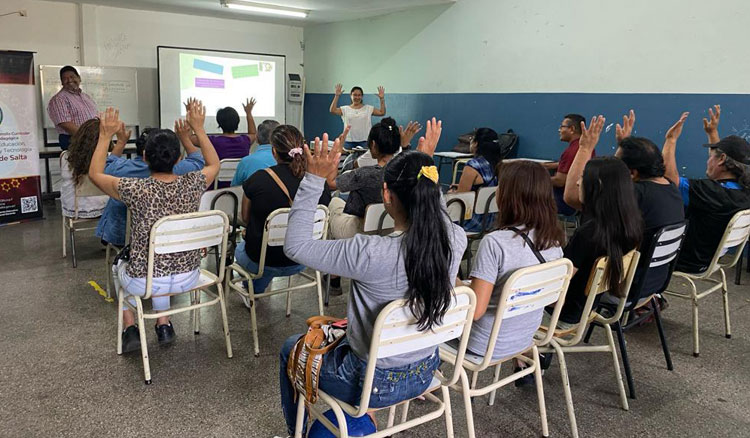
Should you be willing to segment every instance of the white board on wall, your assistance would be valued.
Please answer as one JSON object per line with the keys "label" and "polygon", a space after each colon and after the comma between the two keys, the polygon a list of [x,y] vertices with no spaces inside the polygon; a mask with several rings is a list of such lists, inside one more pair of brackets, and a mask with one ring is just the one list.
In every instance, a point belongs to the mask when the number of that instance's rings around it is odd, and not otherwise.
{"label": "white board on wall", "polygon": [[[78,71],[81,77],[81,89],[95,101],[99,112],[103,112],[108,107],[114,107],[119,109],[121,119],[129,126],[139,125],[138,104],[137,69],[126,67],[112,67],[74,66]],[[47,112],[47,106],[50,100],[62,87],[59,76],[59,71],[63,66],[47,65],[40,65],[40,74],[44,127],[49,128],[55,127]]]}

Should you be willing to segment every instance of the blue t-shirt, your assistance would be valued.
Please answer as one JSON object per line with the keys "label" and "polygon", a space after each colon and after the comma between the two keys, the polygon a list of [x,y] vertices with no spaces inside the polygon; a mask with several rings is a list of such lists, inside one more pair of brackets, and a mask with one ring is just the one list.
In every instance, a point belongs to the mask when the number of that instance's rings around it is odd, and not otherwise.
{"label": "blue t-shirt", "polygon": [[231,183],[232,186],[242,185],[252,174],[259,170],[273,166],[277,164],[272,154],[272,146],[269,144],[264,144],[257,147],[256,151],[242,159],[238,166],[234,177]]}

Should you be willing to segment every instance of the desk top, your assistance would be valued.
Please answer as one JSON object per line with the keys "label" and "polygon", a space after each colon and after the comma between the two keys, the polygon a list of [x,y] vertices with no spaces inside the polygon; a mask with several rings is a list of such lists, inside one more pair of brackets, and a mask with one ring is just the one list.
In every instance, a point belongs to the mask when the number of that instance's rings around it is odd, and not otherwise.
{"label": "desk top", "polygon": [[466,158],[473,157],[473,154],[469,153],[464,153],[449,151],[445,151],[447,152],[436,152],[435,151],[434,156],[446,158],[453,158],[451,159],[460,158]]}
{"label": "desk top", "polygon": [[552,160],[544,159],[526,158],[520,157],[522,158],[517,158],[503,159],[503,162],[510,162],[523,160],[536,162],[539,163],[550,163],[554,161]]}

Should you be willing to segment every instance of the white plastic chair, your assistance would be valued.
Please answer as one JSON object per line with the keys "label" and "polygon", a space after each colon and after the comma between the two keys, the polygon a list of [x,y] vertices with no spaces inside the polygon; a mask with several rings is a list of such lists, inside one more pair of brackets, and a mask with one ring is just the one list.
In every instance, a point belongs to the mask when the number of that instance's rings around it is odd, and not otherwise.
{"label": "white plastic chair", "polygon": [[[100,217],[90,218],[78,218],[78,209],[79,199],[90,197],[108,196],[92,183],[86,175],[80,178],[79,184],[75,187],[74,210],[74,217],[67,217],[61,208],[62,222],[62,254],[63,258],[67,257],[67,247],[66,243],[68,236],[70,239],[73,267],[77,268],[77,262],[75,244],[75,232],[88,231],[95,229]],[[63,151],[61,155],[61,160],[66,159],[68,151]]]}
{"label": "white plastic chair", "polygon": [[462,169],[472,158],[461,158],[455,160],[453,165],[452,176],[451,185],[455,185],[456,184],[456,180],[458,175],[459,167],[460,165]]}
{"label": "white plastic chair", "polygon": [[451,221],[456,223],[463,224],[466,220],[470,220],[473,214],[474,205],[476,201],[476,192],[472,191],[467,192],[457,192],[445,194],[446,208]]}
{"label": "white plastic chair", "polygon": [[[628,295],[637,267],[640,254],[637,250],[632,250],[623,257],[623,274],[621,283],[623,290],[623,296],[620,300],[614,315],[606,317],[597,313],[593,308],[597,296],[607,291],[607,286],[604,281],[604,272],[609,261],[607,257],[600,257],[596,262],[589,277],[586,293],[587,297],[579,323],[568,329],[557,329],[556,324],[552,330],[547,327],[541,327],[536,336],[541,341],[537,342],[540,352],[557,354],[571,429],[574,438],[578,438],[578,432],[564,353],[603,352],[611,354],[623,411],[629,407],[619,364],[617,352],[612,333],[611,325],[616,323],[621,319]],[[579,345],[585,334],[589,325],[593,321],[604,327],[607,339],[607,345]],[[550,330],[554,332],[550,340],[549,334]],[[550,341],[545,345],[545,339]]]}
{"label": "white plastic chair", "polygon": [[[151,377],[146,338],[146,330],[145,319],[153,319],[189,311],[193,312],[194,333],[198,334],[200,330],[200,308],[218,304],[221,310],[227,357],[232,358],[232,351],[222,282],[223,277],[229,226],[226,214],[217,210],[168,216],[158,220],[153,226],[150,233],[146,287],[144,296],[131,295],[119,285],[119,280],[115,276],[115,283],[118,293],[117,354],[122,354],[123,311],[125,306],[136,313],[140,336],[145,381],[146,385],[151,383]],[[154,264],[154,258],[159,255],[202,249],[220,245],[220,268],[218,276],[204,269],[200,269],[200,277],[194,289],[186,292],[191,294],[191,304],[159,312],[144,312],[142,300],[151,299]],[[201,292],[214,299],[207,302],[200,302]],[[127,299],[133,297],[137,306],[133,307]],[[211,292],[210,287],[216,287],[217,293]]]}
{"label": "white plastic chair", "polygon": [[[108,242],[106,247],[105,256],[105,271],[107,276],[106,283],[106,292],[108,301],[111,297],[111,286],[113,283],[113,279],[114,273],[112,269],[114,258],[121,249],[121,248]],[[126,208],[126,222],[125,243],[126,247],[130,243],[131,223],[131,215],[130,210]]]}
{"label": "white plastic chair", "polygon": [[391,230],[395,227],[395,223],[392,217],[387,212],[383,203],[378,203],[376,204],[371,204],[366,207],[365,215],[363,225],[363,233],[381,235]]}
{"label": "white plastic chair", "polygon": [[[727,339],[731,338],[731,330],[729,314],[728,291],[725,270],[736,265],[741,258],[750,232],[750,210],[743,210],[736,213],[729,222],[715,253],[708,268],[702,273],[695,274],[682,272],[675,270],[673,275],[686,281],[690,289],[689,293],[684,293],[667,290],[663,293],[682,298],[692,300],[692,329],[693,351],[694,358],[699,356],[699,337],[698,302],[715,291],[721,290],[723,299],[725,326],[725,335]],[[695,281],[700,281],[713,285],[699,293]],[[734,254],[729,257],[728,261],[721,263],[720,258],[730,250],[734,250]],[[720,279],[711,278],[717,271],[720,275]]]}
{"label": "white plastic chair", "polygon": [[[228,251],[229,260],[232,261],[236,243],[240,233],[240,227],[245,225],[241,215],[241,207],[244,194],[242,186],[231,186],[231,187],[209,190],[202,194],[198,211],[220,210],[226,213],[230,223],[230,227]],[[216,253],[216,267],[219,264],[218,253]]]}
{"label": "white plastic chair", "polygon": [[219,172],[217,176],[214,181],[213,189],[217,189],[220,182],[225,182],[230,184],[233,179],[236,172],[238,166],[241,160],[240,158],[231,158],[229,159],[224,159],[220,161],[220,167]]}
{"label": "white plastic chair", "polygon": [[[519,269],[512,274],[503,286],[495,312],[495,318],[491,331],[487,348],[482,356],[467,352],[462,362],[460,383],[451,387],[462,393],[467,419],[468,437],[475,438],[475,431],[471,399],[490,393],[488,404],[493,405],[497,389],[507,385],[527,375],[534,373],[542,427],[542,433],[545,437],[549,435],[537,344],[531,335],[527,340],[527,347],[510,356],[497,359],[492,359],[502,322],[506,319],[520,316],[531,312],[538,311],[551,304],[556,303],[551,320],[556,323],[564,301],[570,279],[573,273],[573,265],[567,258]],[[521,361],[529,366],[500,380],[501,364],[510,361],[513,366],[513,358]],[[491,383],[481,388],[476,387],[479,373],[494,366],[494,377]],[[457,350],[450,345],[444,344],[440,348],[441,359],[456,363]],[[549,333],[538,344],[545,345],[549,343],[553,333]],[[468,371],[473,373],[470,381],[468,375]]]}
{"label": "white plastic chair", "polygon": [[[393,301],[380,312],[374,324],[369,352],[369,359],[363,380],[362,394],[358,405],[353,406],[318,390],[319,400],[314,404],[307,404],[304,397],[299,397],[295,435],[296,438],[301,438],[305,406],[307,407],[311,421],[318,420],[335,435],[342,438],[349,438],[344,413],[354,417],[362,417],[370,410],[369,405],[377,359],[380,359],[437,346],[452,339],[460,339],[454,364],[463,361],[476,303],[475,293],[469,288],[462,286],[455,289],[453,300],[441,323],[435,326],[429,331],[418,331],[416,321],[405,299]],[[449,387],[457,382],[460,376],[460,367],[453,367],[452,377],[446,377],[440,371],[436,371],[430,386],[422,395],[435,409],[414,418],[408,419],[409,400],[382,409],[389,409],[388,426],[367,437],[385,437],[420,425],[441,417],[445,417],[447,438],[453,438],[453,429]],[[331,407],[337,419],[338,428],[323,415],[321,402]],[[399,423],[394,425],[396,409],[399,405],[403,406],[402,415]],[[441,398],[432,393],[441,390]]]}
{"label": "white plastic chair", "polygon": [[[319,314],[324,315],[323,306],[321,273],[316,270],[314,276],[304,272],[295,274],[309,281],[291,286],[291,275],[288,279],[287,287],[280,289],[272,289],[271,284],[264,293],[254,293],[252,279],[262,277],[266,261],[266,252],[268,247],[283,247],[287,228],[289,208],[274,210],[268,217],[265,224],[260,256],[258,264],[259,268],[257,273],[250,273],[236,262],[227,267],[226,282],[226,289],[235,291],[250,302],[251,324],[251,329],[254,345],[254,353],[256,357],[260,355],[259,348],[256,309],[255,300],[283,293],[287,293],[286,314],[288,318],[291,313],[291,292],[315,286],[317,291]],[[328,209],[324,206],[318,205],[314,217],[313,240],[322,240],[326,238],[328,227]],[[247,289],[242,285],[243,280],[247,282]],[[240,275],[236,278],[232,277],[234,272]]]}
{"label": "white plastic chair", "polygon": [[467,270],[471,270],[471,261],[473,254],[473,243],[479,240],[493,228],[488,215],[494,213],[498,213],[499,209],[496,200],[497,186],[493,187],[481,187],[476,193],[476,200],[474,208],[474,213],[482,215],[482,227],[480,231],[476,232],[466,232],[468,242],[465,257],[467,261]]}

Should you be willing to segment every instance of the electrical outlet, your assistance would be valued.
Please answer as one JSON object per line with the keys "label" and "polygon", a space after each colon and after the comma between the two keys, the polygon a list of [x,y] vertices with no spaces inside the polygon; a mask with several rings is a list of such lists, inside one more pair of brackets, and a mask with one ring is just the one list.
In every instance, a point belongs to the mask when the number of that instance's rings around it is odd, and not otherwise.
{"label": "electrical outlet", "polygon": [[27,15],[27,10],[21,10],[20,9],[19,14],[21,17],[26,17]]}

